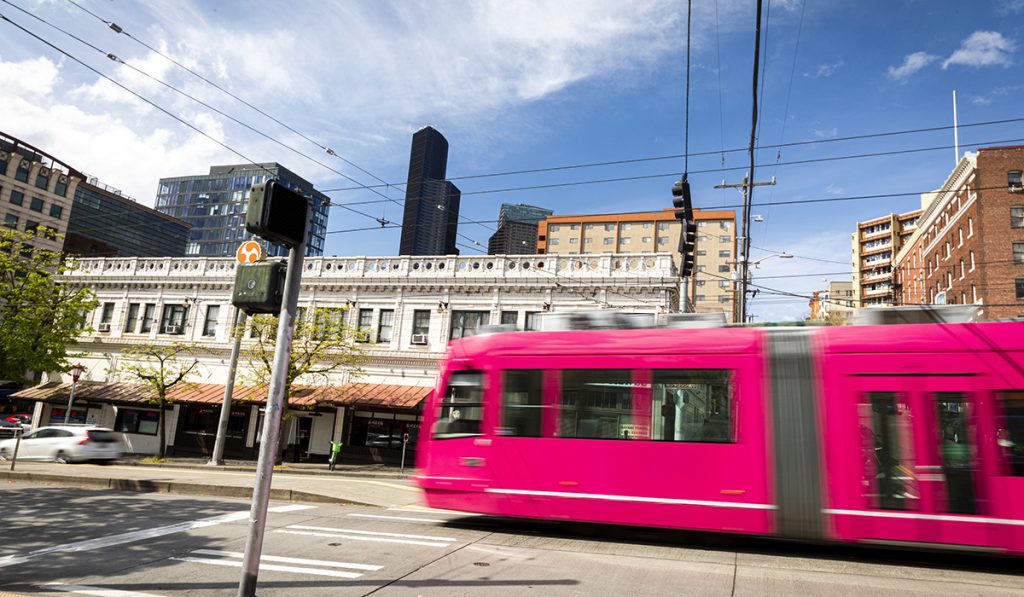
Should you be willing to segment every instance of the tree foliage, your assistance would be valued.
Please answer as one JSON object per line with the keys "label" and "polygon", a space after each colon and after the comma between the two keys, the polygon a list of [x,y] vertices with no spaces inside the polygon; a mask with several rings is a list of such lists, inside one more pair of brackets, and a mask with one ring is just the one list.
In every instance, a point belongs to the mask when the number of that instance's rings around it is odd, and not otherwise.
{"label": "tree foliage", "polygon": [[159,409],[160,443],[159,454],[162,458],[165,453],[167,440],[164,408],[174,402],[168,392],[177,385],[188,382],[189,377],[194,374],[198,366],[198,360],[194,355],[194,346],[183,343],[138,345],[126,350],[122,354],[121,365],[116,375],[125,380],[143,384],[147,390],[144,395],[149,403],[156,405]]}
{"label": "tree foliage", "polygon": [[[353,376],[359,375],[365,358],[364,351],[355,342],[356,332],[343,324],[343,310],[337,309],[318,308],[302,313],[297,319],[290,354],[288,374],[285,379],[285,395],[290,396],[292,385],[297,382],[309,385],[326,385],[331,374],[340,371],[347,371]],[[249,364],[248,380],[259,386],[269,386],[276,343],[276,338],[279,319],[271,315],[259,315],[251,318],[250,339],[244,351],[244,358]]]}
{"label": "tree foliage", "polygon": [[71,264],[63,259],[59,252],[36,246],[35,233],[2,228],[0,232],[0,378],[19,380],[28,378],[28,372],[69,371],[67,348],[74,343],[83,330],[88,314],[99,304],[90,290],[77,287],[60,277],[72,270]]}

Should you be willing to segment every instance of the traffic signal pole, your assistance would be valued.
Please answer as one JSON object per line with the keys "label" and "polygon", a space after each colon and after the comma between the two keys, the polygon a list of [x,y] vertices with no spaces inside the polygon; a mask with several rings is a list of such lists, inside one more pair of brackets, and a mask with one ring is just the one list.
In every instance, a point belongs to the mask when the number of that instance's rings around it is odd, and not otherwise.
{"label": "traffic signal pole", "polygon": [[724,181],[713,188],[739,188],[743,198],[743,216],[741,222],[740,236],[737,237],[739,254],[736,261],[738,277],[737,293],[734,323],[745,323],[747,318],[747,289],[749,278],[750,217],[749,192],[750,187],[776,185],[776,180],[774,175],[770,181],[757,183],[749,181],[749,174],[744,176],[743,182],[738,184],[728,184]]}

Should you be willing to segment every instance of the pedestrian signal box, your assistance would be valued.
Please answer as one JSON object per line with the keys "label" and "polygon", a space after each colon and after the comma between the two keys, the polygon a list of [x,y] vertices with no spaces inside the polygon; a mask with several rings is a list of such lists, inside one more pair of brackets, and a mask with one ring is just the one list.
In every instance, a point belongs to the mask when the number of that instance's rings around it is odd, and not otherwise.
{"label": "pedestrian signal box", "polygon": [[232,296],[232,304],[243,311],[250,315],[261,314],[279,314],[282,304],[287,266],[284,261],[272,261],[253,264],[239,264],[236,269],[235,285]]}
{"label": "pedestrian signal box", "polygon": [[250,192],[246,214],[246,230],[269,241],[282,244],[290,248],[296,248],[305,241],[307,224],[310,207],[310,200],[300,193],[290,189],[277,180],[271,180],[253,186]]}

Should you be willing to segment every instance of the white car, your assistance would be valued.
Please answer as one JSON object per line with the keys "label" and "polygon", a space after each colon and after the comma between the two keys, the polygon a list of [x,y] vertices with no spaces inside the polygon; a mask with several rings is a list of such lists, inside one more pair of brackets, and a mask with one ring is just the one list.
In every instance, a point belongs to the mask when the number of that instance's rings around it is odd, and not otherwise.
{"label": "white car", "polygon": [[[22,437],[17,456],[18,460],[50,460],[60,463],[64,463],[95,460],[109,462],[121,457],[123,453],[123,445],[117,433],[106,428],[83,426],[49,426],[40,428]],[[14,455],[16,439],[0,441],[0,459],[11,459]]]}

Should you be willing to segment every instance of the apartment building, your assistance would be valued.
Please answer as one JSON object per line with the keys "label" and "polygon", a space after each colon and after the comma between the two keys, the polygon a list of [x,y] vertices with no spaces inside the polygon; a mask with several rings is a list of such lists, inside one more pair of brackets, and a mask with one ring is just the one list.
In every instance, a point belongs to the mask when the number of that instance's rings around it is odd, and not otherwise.
{"label": "apartment building", "polygon": [[882,306],[891,306],[893,302],[893,259],[917,228],[917,222],[928,200],[926,196],[922,198],[922,209],[900,214],[893,214],[858,223],[856,232],[851,236],[853,272],[852,287],[856,307]]}
{"label": "apartment building", "polygon": [[965,154],[939,190],[925,195],[929,204],[921,216],[917,230],[895,257],[895,284],[897,304],[975,304],[981,306],[980,316],[986,320],[1024,316],[1024,186],[1021,181],[1024,170],[1024,146],[985,148]]}
{"label": "apartment building", "polygon": [[[674,210],[669,208],[658,212],[550,216],[539,223],[537,249],[539,253],[568,255],[609,254],[623,256],[614,262],[623,269],[637,268],[642,262],[626,256],[655,253],[670,253],[677,268],[681,265],[682,257],[678,250],[682,224],[675,219]],[[728,319],[732,319],[735,290],[732,275],[736,259],[736,211],[694,209],[698,230],[694,276],[689,290],[691,303],[696,312],[725,312]]]}
{"label": "apartment building", "polygon": [[826,289],[814,292],[810,304],[810,320],[828,322],[840,324],[848,322],[858,306],[854,298],[853,282],[849,281],[830,281]]}
{"label": "apartment building", "polygon": [[0,133],[0,212],[3,216],[3,225],[8,228],[36,232],[35,245],[54,251],[61,252],[76,189],[85,176],[42,150],[11,136]]}

